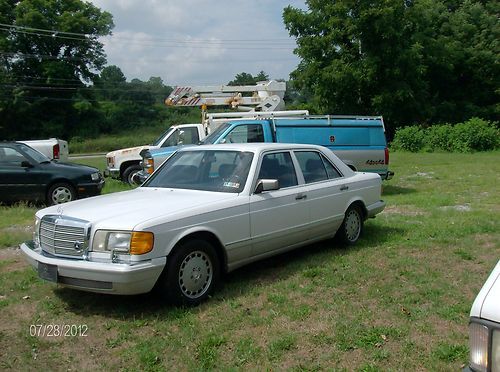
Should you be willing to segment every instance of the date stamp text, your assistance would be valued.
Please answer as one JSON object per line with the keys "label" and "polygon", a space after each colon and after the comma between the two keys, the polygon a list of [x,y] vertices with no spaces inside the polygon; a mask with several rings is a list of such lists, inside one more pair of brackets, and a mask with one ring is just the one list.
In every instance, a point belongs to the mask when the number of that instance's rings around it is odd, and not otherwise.
{"label": "date stamp text", "polygon": [[88,337],[88,325],[84,324],[31,324],[29,327],[29,335],[32,337]]}

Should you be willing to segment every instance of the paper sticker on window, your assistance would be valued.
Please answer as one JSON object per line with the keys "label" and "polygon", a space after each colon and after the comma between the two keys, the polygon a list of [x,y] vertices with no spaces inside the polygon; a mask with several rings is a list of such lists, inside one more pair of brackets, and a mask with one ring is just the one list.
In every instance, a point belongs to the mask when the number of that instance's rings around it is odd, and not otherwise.
{"label": "paper sticker on window", "polygon": [[240,183],[230,182],[224,182],[223,185],[225,187],[238,188],[240,187]]}

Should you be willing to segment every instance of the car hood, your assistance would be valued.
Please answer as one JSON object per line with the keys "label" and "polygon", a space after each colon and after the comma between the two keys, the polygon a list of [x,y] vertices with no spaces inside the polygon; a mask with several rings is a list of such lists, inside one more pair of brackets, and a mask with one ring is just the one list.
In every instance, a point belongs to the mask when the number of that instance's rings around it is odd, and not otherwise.
{"label": "car hood", "polygon": [[152,157],[167,155],[172,153],[176,151],[180,148],[185,148],[197,146],[199,145],[196,145],[191,144],[189,145],[184,145],[165,147],[163,148],[151,149],[149,151]]}
{"label": "car hood", "polygon": [[99,172],[99,169],[85,165],[73,163],[69,163],[56,161],[52,161],[49,163],[50,162],[45,163],[41,163],[40,166],[47,168],[52,168],[52,169],[72,171],[72,172],[79,171],[82,173],[87,174],[96,173],[94,172]]}
{"label": "car hood", "polygon": [[488,278],[475,300],[471,310],[471,316],[477,317],[500,323],[500,303],[498,300],[500,297],[500,260]]}
{"label": "car hood", "polygon": [[[161,223],[172,221],[188,214],[192,215],[205,212],[208,205],[220,202],[224,200],[237,197],[238,194],[191,190],[141,187],[134,190],[104,195],[75,201],[43,209],[37,212],[38,217],[49,214],[65,216],[90,221],[95,228],[106,229],[132,230],[139,224],[143,225],[149,221],[157,221],[161,219]],[[157,222],[151,222],[153,226]]]}
{"label": "car hood", "polygon": [[145,146],[140,146],[136,147],[128,148],[112,151],[106,154],[106,157],[111,157],[115,156],[119,154],[122,155],[133,154],[137,154],[141,151],[145,149],[149,149],[152,145],[143,145]]}

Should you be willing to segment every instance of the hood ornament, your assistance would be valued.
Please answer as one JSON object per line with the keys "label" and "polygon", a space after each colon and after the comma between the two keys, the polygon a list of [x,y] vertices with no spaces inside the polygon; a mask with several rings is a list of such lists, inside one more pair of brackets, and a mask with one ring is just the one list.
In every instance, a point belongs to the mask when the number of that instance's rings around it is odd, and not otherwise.
{"label": "hood ornament", "polygon": [[62,218],[63,212],[63,208],[64,207],[60,206],[57,208],[57,212],[60,218],[61,216]]}

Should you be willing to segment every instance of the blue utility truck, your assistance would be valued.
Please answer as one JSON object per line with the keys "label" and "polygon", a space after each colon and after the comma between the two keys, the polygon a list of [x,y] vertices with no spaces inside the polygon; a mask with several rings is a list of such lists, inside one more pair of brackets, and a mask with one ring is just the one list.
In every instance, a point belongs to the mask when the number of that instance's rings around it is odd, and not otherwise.
{"label": "blue utility truck", "polygon": [[[322,145],[332,150],[345,163],[355,171],[378,173],[382,179],[389,180],[395,174],[388,169],[389,163],[389,153],[386,140],[384,122],[381,116],[372,117],[362,116],[307,116],[301,117],[258,119],[242,119],[228,120],[219,125],[212,133],[201,141],[198,145],[211,144],[261,142],[296,143]],[[142,182],[174,152],[178,149],[178,145],[164,148],[147,150],[141,153],[143,170],[137,181]]]}

